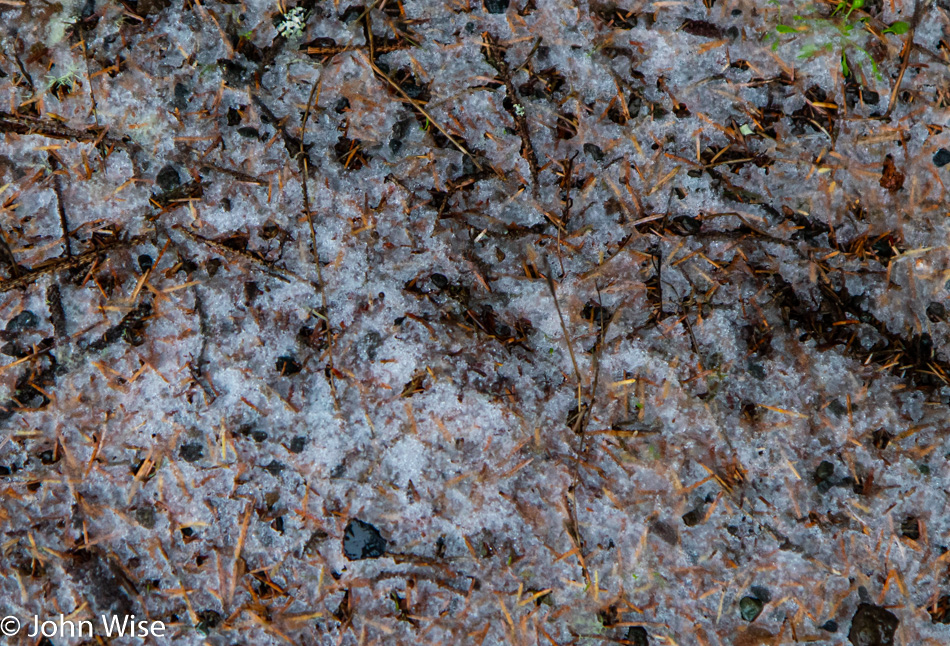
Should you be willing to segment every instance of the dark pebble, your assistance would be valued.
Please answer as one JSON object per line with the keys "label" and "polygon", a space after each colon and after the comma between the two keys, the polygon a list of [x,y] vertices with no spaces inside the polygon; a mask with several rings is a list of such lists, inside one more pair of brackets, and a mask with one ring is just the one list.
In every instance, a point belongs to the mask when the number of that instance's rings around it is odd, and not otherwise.
{"label": "dark pebble", "polygon": [[674,527],[663,521],[658,520],[652,524],[651,531],[669,545],[675,545],[678,541],[678,536]]}
{"label": "dark pebble", "polygon": [[413,119],[411,118],[406,118],[398,121],[393,125],[391,138],[389,144],[390,149],[393,154],[397,154],[402,147],[404,139],[409,133]]}
{"label": "dark pebble", "polygon": [[199,460],[203,457],[203,446],[198,443],[186,443],[181,446],[179,452],[179,456],[185,461],[189,463],[193,463]]}
{"label": "dark pebble", "polygon": [[434,273],[430,275],[430,280],[436,288],[440,289],[444,289],[449,283],[447,277],[442,274],[438,273]]}
{"label": "dark pebble", "polygon": [[649,646],[650,643],[648,634],[645,628],[641,626],[634,626],[629,628],[625,637],[626,641],[633,646]]}
{"label": "dark pebble", "polygon": [[280,356],[276,362],[276,369],[283,375],[291,375],[299,373],[302,368],[293,357],[287,356]]}
{"label": "dark pebble", "polygon": [[701,523],[703,519],[704,515],[699,509],[695,509],[685,513],[682,517],[683,523],[688,527],[692,527],[697,525]]}
{"label": "dark pebble", "polygon": [[753,362],[748,363],[748,371],[751,376],[756,379],[759,380],[765,379],[766,375],[765,369],[761,364]]}
{"label": "dark pebble", "polygon": [[583,147],[584,152],[590,156],[596,161],[600,161],[604,159],[604,153],[602,149],[595,144],[590,143],[586,143]]}
{"label": "dark pebble", "polygon": [[740,614],[743,620],[750,622],[754,621],[761,613],[764,607],[764,603],[758,598],[750,596],[746,596],[739,601]]}
{"label": "dark pebble", "polygon": [[174,89],[174,98],[171,106],[180,110],[184,110],[187,107],[188,99],[190,92],[187,86],[180,82],[176,82]]}
{"label": "dark pebble", "polygon": [[146,273],[153,265],[153,260],[151,256],[147,254],[142,254],[138,256],[137,262],[139,266],[142,273]]}
{"label": "dark pebble", "polygon": [[939,168],[947,165],[950,161],[950,149],[942,148],[936,152],[933,158],[933,163]]}
{"label": "dark pebble", "polygon": [[276,477],[284,470],[285,466],[281,463],[277,461],[272,461],[267,465],[262,467],[272,475]]}
{"label": "dark pebble", "polygon": [[143,527],[147,529],[152,529],[155,527],[156,521],[154,508],[150,507],[141,507],[136,509],[134,514],[136,522]]}
{"label": "dark pebble", "polygon": [[289,447],[289,451],[292,453],[297,454],[301,453],[304,449],[307,441],[305,437],[301,436],[295,436],[291,441]]}
{"label": "dark pebble", "polygon": [[10,332],[19,333],[26,329],[33,329],[37,327],[39,323],[39,318],[31,310],[23,310],[9,321],[6,327],[6,331]]}
{"label": "dark pebble", "polygon": [[252,439],[256,442],[260,443],[266,441],[268,437],[268,435],[265,431],[256,430],[251,433]]}
{"label": "dark pebble", "polygon": [[820,626],[821,629],[827,632],[833,633],[837,632],[839,627],[836,621],[832,620],[829,620]]}
{"label": "dark pebble", "polygon": [[343,552],[348,560],[357,560],[382,557],[385,553],[387,545],[385,540],[381,535],[378,529],[372,525],[358,519],[351,519],[345,528],[343,540]]}
{"label": "dark pebble", "polygon": [[181,185],[181,179],[179,174],[173,165],[165,165],[158,173],[156,177],[156,183],[160,189],[164,192],[172,191],[173,190]]}
{"label": "dark pebble", "polygon": [[764,603],[768,603],[771,599],[771,594],[769,590],[763,586],[752,586],[750,589],[751,595],[758,599]]}
{"label": "dark pebble", "polygon": [[893,646],[895,633],[900,621],[894,614],[882,607],[866,603],[861,603],[852,619],[851,626],[847,637],[853,646]]}
{"label": "dark pebble", "polygon": [[484,6],[486,11],[490,14],[501,14],[505,13],[509,5],[509,0],[484,0]]}
{"label": "dark pebble", "polygon": [[831,489],[834,485],[834,464],[828,461],[822,461],[816,469],[813,478],[817,488],[820,493],[825,493]]}

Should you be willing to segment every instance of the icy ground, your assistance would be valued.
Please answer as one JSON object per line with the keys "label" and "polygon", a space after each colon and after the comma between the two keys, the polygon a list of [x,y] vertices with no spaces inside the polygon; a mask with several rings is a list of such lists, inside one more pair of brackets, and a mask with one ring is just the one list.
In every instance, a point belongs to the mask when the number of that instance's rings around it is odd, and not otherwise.
{"label": "icy ground", "polygon": [[0,0],[0,319],[4,320],[0,442],[0,615],[85,618],[130,613],[167,623],[173,644],[862,644],[950,644],[948,225],[950,5],[945,1],[876,0],[851,8],[830,2],[503,0],[305,0],[296,6],[261,0]]}

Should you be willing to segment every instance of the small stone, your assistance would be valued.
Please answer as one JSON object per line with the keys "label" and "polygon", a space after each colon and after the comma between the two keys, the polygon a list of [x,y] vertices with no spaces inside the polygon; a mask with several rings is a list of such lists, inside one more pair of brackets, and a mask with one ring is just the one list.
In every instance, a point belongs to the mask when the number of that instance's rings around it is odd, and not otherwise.
{"label": "small stone", "polygon": [[180,82],[176,82],[174,89],[174,98],[172,102],[172,107],[181,110],[185,110],[187,106],[190,92],[187,86]]}
{"label": "small stone", "polygon": [[147,506],[145,507],[140,507],[134,511],[135,520],[143,527],[147,529],[154,529],[156,522],[154,507]]}
{"label": "small stone", "polygon": [[282,471],[284,470],[285,466],[281,463],[277,461],[271,461],[269,464],[263,467],[268,472],[275,477],[279,476]]}
{"label": "small stone", "polygon": [[37,327],[39,323],[39,318],[31,310],[23,310],[9,321],[6,327],[6,331],[10,332],[19,333],[26,329],[33,329]]}
{"label": "small stone", "polygon": [[602,149],[595,144],[591,143],[586,143],[583,147],[584,152],[589,155],[596,161],[600,161],[604,159],[604,153]]}
{"label": "small stone", "polygon": [[764,603],[768,603],[771,599],[771,594],[769,590],[763,586],[752,586],[750,589],[751,595],[758,599]]}
{"label": "small stone", "polygon": [[277,358],[276,369],[283,375],[291,375],[299,373],[302,368],[293,357],[287,356],[282,356]]}
{"label": "small stone", "polygon": [[675,545],[678,541],[678,536],[674,527],[663,521],[658,520],[652,524],[651,531],[669,545]]}
{"label": "small stone", "polygon": [[682,517],[683,523],[688,527],[692,527],[697,525],[701,523],[703,519],[704,515],[699,509],[695,509],[685,513]]}
{"label": "small stone", "polygon": [[761,613],[764,607],[764,603],[760,599],[750,596],[746,596],[741,599],[739,604],[740,614],[743,620],[750,622],[754,621]]}
{"label": "small stone", "polygon": [[935,154],[933,158],[933,163],[939,168],[947,165],[950,161],[950,150],[944,148],[940,148]]}
{"label": "small stone", "polygon": [[758,380],[762,380],[766,378],[766,373],[762,365],[751,361],[748,365],[748,371],[750,375],[754,378]]}
{"label": "small stone", "polygon": [[883,607],[866,603],[861,603],[852,619],[851,626],[847,637],[853,646],[894,646],[894,636],[900,622],[895,615]]}
{"label": "small stone", "polygon": [[301,453],[304,449],[306,445],[307,439],[302,436],[295,436],[291,441],[289,447],[289,451],[292,453],[297,454]]}
{"label": "small stone", "polygon": [[199,460],[203,457],[203,446],[198,443],[186,443],[181,446],[179,452],[179,456],[185,461],[189,463],[193,463]]}
{"label": "small stone", "polygon": [[817,488],[820,493],[825,493],[831,489],[834,485],[834,464],[828,461],[822,461],[816,469],[813,478]]}
{"label": "small stone", "polygon": [[449,282],[446,276],[442,274],[438,273],[434,273],[430,275],[430,280],[436,288],[441,290],[448,286]]}
{"label": "small stone", "polygon": [[143,274],[150,270],[153,265],[153,260],[151,256],[147,254],[142,254],[138,256],[137,261],[141,271]]}
{"label": "small stone", "polygon": [[169,164],[163,167],[158,173],[156,177],[156,183],[160,189],[164,192],[172,191],[173,190],[181,185],[181,178],[174,166]]}
{"label": "small stone", "polygon": [[348,560],[356,560],[378,558],[384,555],[386,551],[386,541],[381,535],[378,529],[372,525],[358,519],[351,519],[345,528],[343,540],[343,552]]}
{"label": "small stone", "polygon": [[260,430],[256,430],[251,433],[252,438],[255,442],[260,443],[266,441],[269,435],[265,432]]}
{"label": "small stone", "polygon": [[484,0],[484,6],[486,11],[490,14],[501,14],[505,13],[509,5],[509,0]]}
{"label": "small stone", "polygon": [[820,626],[821,629],[827,632],[833,633],[837,632],[839,627],[836,621],[832,620],[829,620]]}
{"label": "small stone", "polygon": [[648,634],[645,628],[641,626],[633,626],[628,629],[625,639],[627,642],[633,646],[649,646],[650,643]]}

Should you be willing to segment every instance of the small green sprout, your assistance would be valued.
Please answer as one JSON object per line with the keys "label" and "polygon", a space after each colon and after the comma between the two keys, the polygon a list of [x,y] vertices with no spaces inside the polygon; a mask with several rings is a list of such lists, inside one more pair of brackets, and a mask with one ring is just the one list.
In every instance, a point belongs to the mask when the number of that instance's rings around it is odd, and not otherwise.
{"label": "small green sprout", "polygon": [[46,75],[46,89],[61,99],[73,92],[78,83],[79,73],[79,67],[71,63],[61,74],[50,73]]}
{"label": "small green sprout", "polygon": [[885,34],[902,35],[907,33],[909,31],[910,27],[909,23],[902,21],[897,21],[887,28],[883,30],[884,35]]}
{"label": "small green sprout", "polygon": [[[766,40],[773,38],[772,50],[777,49],[782,42],[781,35],[792,35],[794,39],[803,38],[809,41],[801,45],[797,58],[810,58],[816,55],[838,51],[839,63],[843,76],[847,78],[853,74],[847,52],[861,52],[870,64],[877,79],[882,80],[877,63],[864,47],[867,35],[864,26],[869,19],[866,15],[851,21],[853,12],[864,7],[865,0],[851,0],[850,2],[840,1],[829,18],[798,15],[793,16],[796,25],[778,24],[774,29],[774,33],[766,36]],[[885,33],[903,34],[910,27],[905,23],[894,23]]]}

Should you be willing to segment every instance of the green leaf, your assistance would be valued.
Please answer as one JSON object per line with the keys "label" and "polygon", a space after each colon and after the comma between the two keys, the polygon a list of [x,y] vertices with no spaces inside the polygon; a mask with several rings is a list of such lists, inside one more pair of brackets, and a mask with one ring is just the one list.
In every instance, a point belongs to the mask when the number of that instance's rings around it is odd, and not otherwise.
{"label": "green leaf", "polygon": [[[753,135],[754,131],[748,124],[744,124],[740,126],[740,133],[746,136]],[[643,405],[638,405],[639,407]]]}
{"label": "green leaf", "polygon": [[810,44],[803,47],[802,48],[799,53],[798,58],[807,58],[813,56],[821,50],[814,44]]}
{"label": "green leaf", "polygon": [[798,30],[794,27],[782,24],[778,24],[775,28],[777,32],[782,33],[797,33]]}
{"label": "green leaf", "polygon": [[889,27],[885,29],[883,33],[888,34],[901,35],[905,34],[909,31],[910,27],[909,23],[902,21],[897,21]]}
{"label": "green leaf", "polygon": [[842,51],[841,60],[841,66],[844,78],[850,77],[851,73],[849,67],[848,67],[846,54]]}

